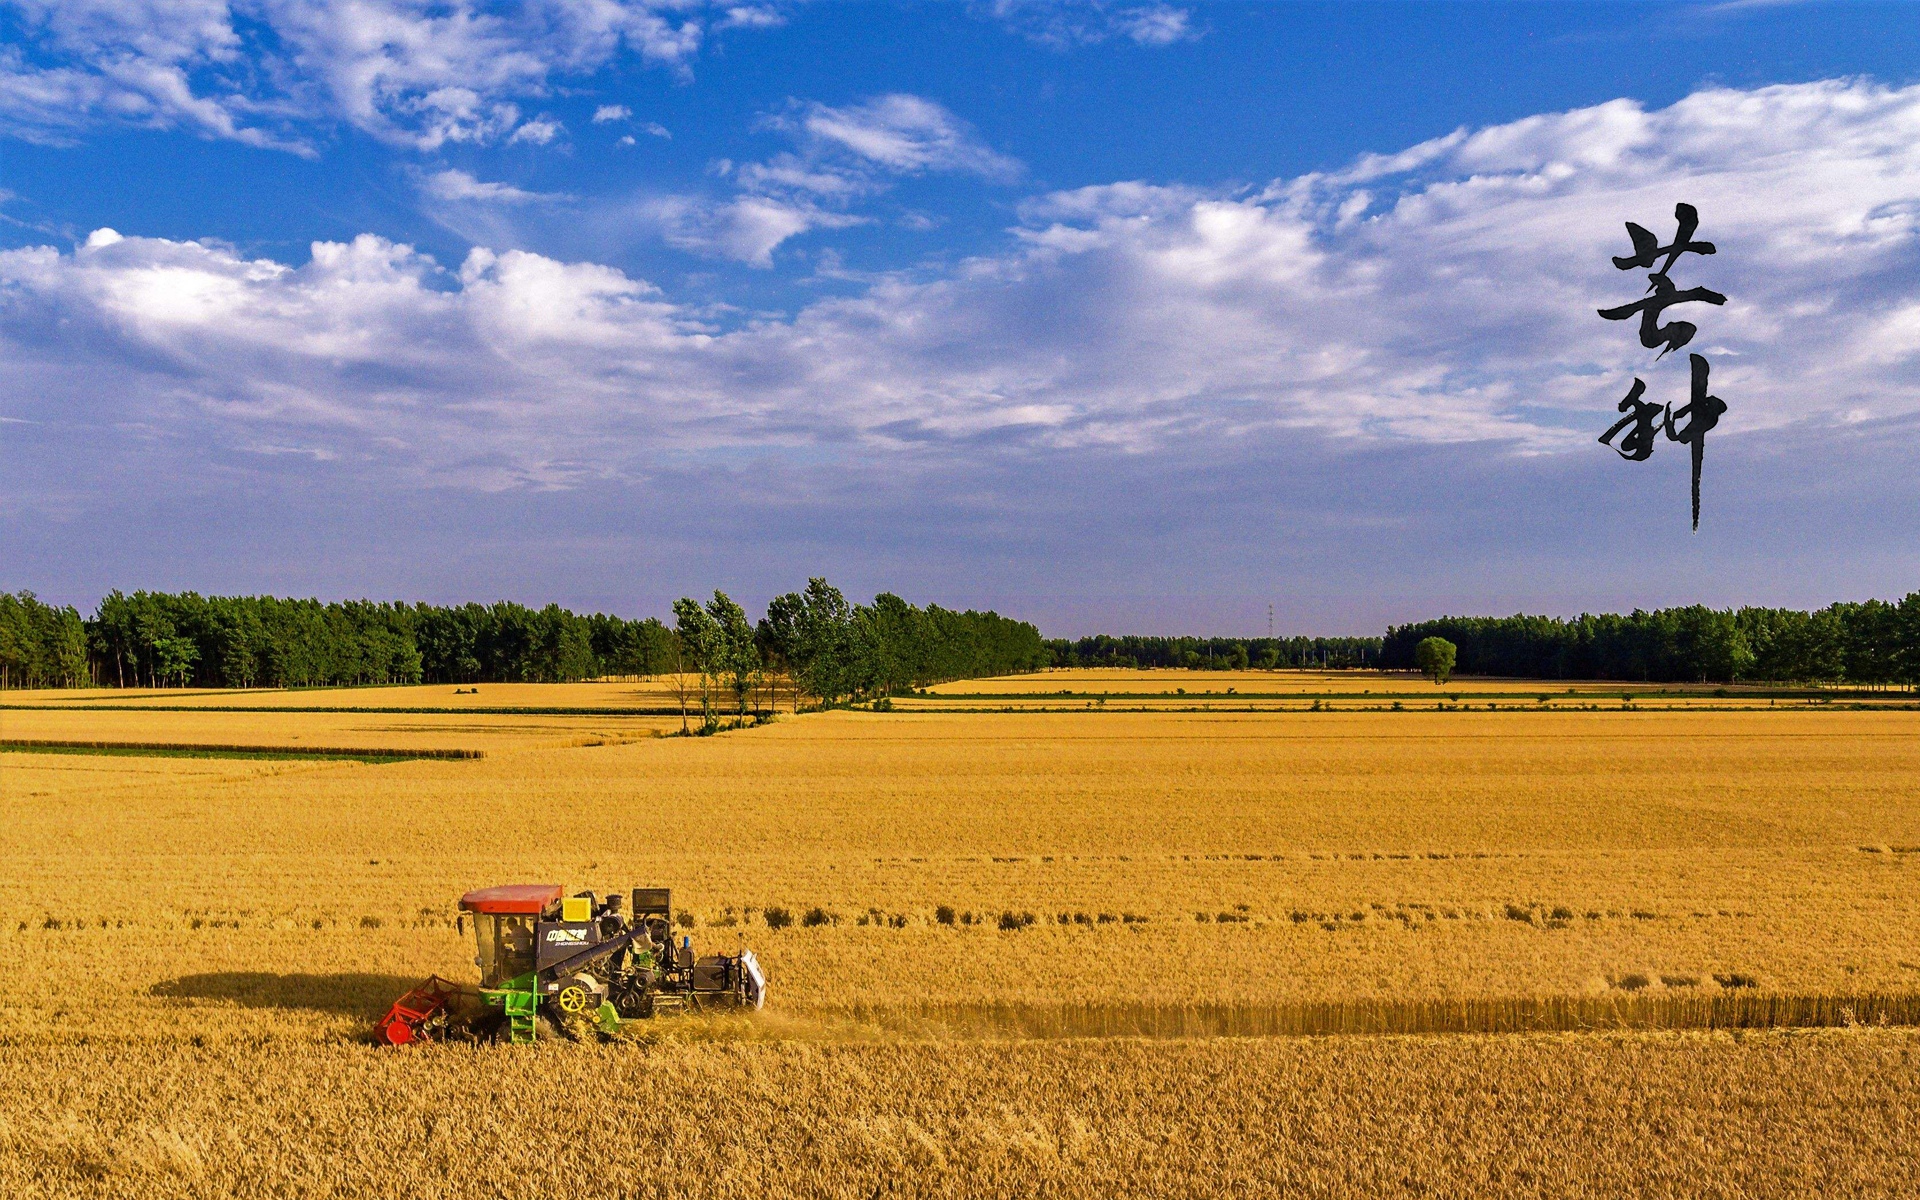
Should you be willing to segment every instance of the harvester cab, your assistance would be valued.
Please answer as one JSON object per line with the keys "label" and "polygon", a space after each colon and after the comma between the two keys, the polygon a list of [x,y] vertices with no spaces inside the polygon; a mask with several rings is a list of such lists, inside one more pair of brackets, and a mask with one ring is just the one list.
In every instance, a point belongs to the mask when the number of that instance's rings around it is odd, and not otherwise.
{"label": "harvester cab", "polygon": [[[469,892],[461,898],[462,922],[471,917],[476,941],[479,1013],[465,1022],[472,1034],[518,1042],[535,1041],[542,1029],[570,1031],[583,1019],[608,1034],[627,1021],[668,1013],[718,1008],[757,1010],[764,1004],[766,981],[753,952],[695,957],[689,935],[675,941],[670,889],[633,888],[629,912],[620,892],[601,899],[589,891],[566,897],[560,885],[502,885]],[[454,986],[435,978],[400,999],[379,1026],[380,1038],[398,1045],[417,1040],[453,1023],[444,1002],[423,1017],[437,991]]]}

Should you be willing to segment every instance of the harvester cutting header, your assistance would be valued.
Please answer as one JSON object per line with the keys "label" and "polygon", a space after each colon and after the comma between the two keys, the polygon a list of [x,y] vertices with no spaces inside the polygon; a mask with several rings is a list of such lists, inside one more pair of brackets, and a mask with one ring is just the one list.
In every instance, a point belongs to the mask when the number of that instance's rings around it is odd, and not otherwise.
{"label": "harvester cutting header", "polygon": [[685,1011],[718,1008],[758,1010],[764,1002],[766,981],[751,949],[734,956],[712,954],[695,959],[689,935],[674,943],[670,889],[634,888],[629,898],[616,891],[602,899],[589,891],[566,897],[560,884],[502,885],[472,891],[460,898],[461,925],[470,917],[474,926],[480,982],[476,990],[434,976],[396,1002],[376,1028],[378,1041],[401,1046],[452,1029],[477,1037],[530,1043],[544,1030],[563,1030],[584,1019],[608,1034],[626,1021]]}

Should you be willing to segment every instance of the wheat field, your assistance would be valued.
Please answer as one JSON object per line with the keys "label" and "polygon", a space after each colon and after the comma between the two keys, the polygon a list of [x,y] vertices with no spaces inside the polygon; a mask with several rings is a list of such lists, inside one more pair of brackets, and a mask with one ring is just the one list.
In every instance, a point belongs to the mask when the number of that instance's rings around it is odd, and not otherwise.
{"label": "wheat field", "polygon": [[[421,745],[486,751],[481,760],[388,762],[0,753],[0,1061],[0,1184],[24,1194],[177,1195],[1096,1195],[1250,1191],[1317,1195],[1910,1194],[1920,961],[1920,714],[1900,711],[835,712],[704,738],[654,737],[678,722],[618,713],[617,684],[492,689],[501,708],[610,709],[588,714],[206,712],[0,711],[0,741],[87,735],[124,742]],[[698,948],[754,947],[773,981],[768,1011],[754,1020],[657,1023],[611,1044],[376,1051],[358,1041],[389,999],[429,972],[467,979],[472,949],[454,930],[454,901],[467,888],[520,880],[584,887],[672,886]]]}
{"label": "wheat field", "polygon": [[[482,711],[490,709],[663,709],[677,705],[676,676],[664,675],[649,678],[556,684],[448,684],[305,688],[301,689],[85,688],[0,691],[0,702],[8,709],[36,708],[101,709],[146,708],[158,711],[188,709],[348,711],[409,709]],[[684,680],[697,700],[698,676],[688,675]]]}
{"label": "wheat field", "polygon": [[1617,695],[1622,692],[1711,694],[1715,687],[1677,684],[1651,684],[1640,687],[1613,682],[1546,683],[1461,676],[1438,686],[1416,672],[1353,669],[1195,670],[1182,668],[1053,668],[1036,673],[938,683],[922,690],[932,696],[1047,697],[1057,695],[1127,695],[1150,694],[1224,697],[1228,691],[1264,695],[1423,695],[1480,694]]}
{"label": "wheat field", "polygon": [[1177,712],[1192,711],[1645,711],[1651,709],[1737,710],[1824,709],[1839,703],[1848,707],[1903,707],[1914,699],[1908,690],[1827,689],[1804,686],[1538,681],[1460,677],[1438,685],[1413,672],[1365,670],[1227,670],[1069,668],[996,678],[943,683],[888,701],[896,710],[956,712],[1115,711]]}

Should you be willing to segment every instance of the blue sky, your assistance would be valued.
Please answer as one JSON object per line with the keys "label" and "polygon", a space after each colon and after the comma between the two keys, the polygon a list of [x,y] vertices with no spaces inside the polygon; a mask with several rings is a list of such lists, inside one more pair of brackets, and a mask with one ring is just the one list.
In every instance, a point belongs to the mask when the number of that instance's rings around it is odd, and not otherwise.
{"label": "blue sky", "polygon": [[[107,587],[564,602],[638,615],[718,584],[753,602],[823,572],[855,592],[1001,607],[1061,634],[1100,630],[1264,632],[1269,602],[1286,630],[1357,633],[1433,612],[1571,611],[1683,602],[1815,604],[1920,587],[1912,445],[1920,381],[1920,9],[1899,4],[760,4],[232,0],[0,0],[0,395],[0,583],[87,606]],[[1627,250],[1622,220],[1664,229],[1676,200],[1693,201],[1722,253],[1685,268],[1733,300],[1695,319],[1729,413],[1709,441],[1702,530],[1687,532],[1684,447],[1626,464],[1593,442],[1636,373],[1660,400],[1685,387],[1684,355],[1660,363],[1592,310],[1638,294],[1605,260]]]}

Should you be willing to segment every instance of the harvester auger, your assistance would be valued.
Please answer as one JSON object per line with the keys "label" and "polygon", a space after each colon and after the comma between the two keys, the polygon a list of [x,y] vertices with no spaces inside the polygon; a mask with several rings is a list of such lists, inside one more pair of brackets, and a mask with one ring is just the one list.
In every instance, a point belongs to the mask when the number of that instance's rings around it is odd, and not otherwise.
{"label": "harvester auger", "polygon": [[583,1019],[608,1034],[627,1021],[671,1013],[712,1009],[758,1010],[764,1004],[766,981],[753,952],[744,948],[738,955],[712,954],[696,959],[688,935],[674,941],[670,889],[632,889],[630,914],[621,911],[626,897],[614,892],[602,900],[589,891],[565,898],[559,884],[494,886],[469,892],[460,899],[461,925],[470,917],[474,925],[480,981],[476,992],[434,977],[400,998],[376,1027],[376,1040],[397,1046],[428,1039],[448,1029],[517,1043],[534,1041],[545,1017],[552,1028],[567,1029]]}

